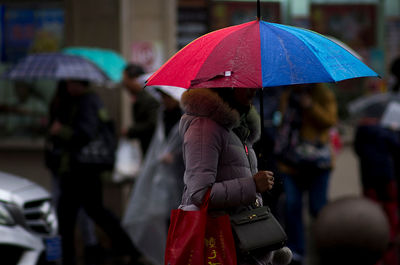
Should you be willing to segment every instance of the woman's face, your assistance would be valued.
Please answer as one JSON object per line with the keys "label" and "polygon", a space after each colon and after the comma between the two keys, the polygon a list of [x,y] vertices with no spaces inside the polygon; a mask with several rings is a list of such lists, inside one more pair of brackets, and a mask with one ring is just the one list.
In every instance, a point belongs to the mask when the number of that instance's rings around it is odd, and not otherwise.
{"label": "woman's face", "polygon": [[252,104],[253,100],[254,97],[256,93],[256,89],[248,88],[235,88],[234,91],[234,98],[236,102],[243,106],[249,106]]}
{"label": "woman's face", "polygon": [[69,81],[66,81],[66,88],[68,92],[71,96],[78,96],[85,92],[86,88],[83,84],[78,81],[71,80],[67,80]]}
{"label": "woman's face", "polygon": [[124,86],[130,93],[135,95],[142,91],[143,89],[143,84],[141,84],[138,80],[138,78],[129,77],[129,76],[125,71],[123,74],[123,80],[122,82]]}

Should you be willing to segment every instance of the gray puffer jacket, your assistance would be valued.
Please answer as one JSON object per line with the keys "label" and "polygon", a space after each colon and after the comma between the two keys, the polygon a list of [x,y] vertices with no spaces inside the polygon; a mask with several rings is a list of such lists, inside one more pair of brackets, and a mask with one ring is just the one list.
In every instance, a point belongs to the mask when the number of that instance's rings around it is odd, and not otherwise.
{"label": "gray puffer jacket", "polygon": [[180,133],[184,138],[183,149],[184,159],[186,168],[184,178],[185,187],[180,208],[186,210],[197,210],[201,203],[208,188],[212,187],[209,207],[214,210],[233,211],[256,202],[256,198],[262,204],[261,195],[257,193],[255,183],[252,177],[257,171],[257,161],[252,145],[260,137],[260,118],[253,106],[246,117],[246,123],[251,131],[244,143],[232,130],[240,124],[240,116],[238,111],[232,108],[216,93],[209,89],[190,89],[183,94],[181,101],[182,108],[185,112],[181,119],[180,126]]}

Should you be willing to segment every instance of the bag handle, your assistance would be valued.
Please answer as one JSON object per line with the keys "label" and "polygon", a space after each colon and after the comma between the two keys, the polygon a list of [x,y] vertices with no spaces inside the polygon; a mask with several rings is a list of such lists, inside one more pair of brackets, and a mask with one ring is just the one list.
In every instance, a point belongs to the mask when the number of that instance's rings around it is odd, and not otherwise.
{"label": "bag handle", "polygon": [[208,209],[210,198],[211,190],[211,186],[207,191],[203,198],[203,201],[200,207],[200,210],[205,211],[209,210]]}

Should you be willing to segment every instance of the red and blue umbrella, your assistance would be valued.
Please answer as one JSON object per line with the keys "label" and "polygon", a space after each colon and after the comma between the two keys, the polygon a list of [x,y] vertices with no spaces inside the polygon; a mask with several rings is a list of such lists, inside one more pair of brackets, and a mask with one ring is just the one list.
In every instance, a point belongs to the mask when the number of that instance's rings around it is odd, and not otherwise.
{"label": "red and blue umbrella", "polygon": [[[184,47],[155,72],[147,81],[146,86],[152,86],[163,85],[187,88],[216,88],[221,87],[244,88],[261,88],[312,83],[338,82],[347,79],[379,76],[377,74],[345,48],[320,34],[309,30],[280,24],[266,22],[259,19],[259,11],[260,1],[257,1],[257,20],[238,25],[225,28],[209,33],[200,37]],[[263,114],[263,89],[260,93],[260,113]],[[263,141],[264,130],[261,130],[261,141]],[[261,117],[261,127],[264,128],[264,121]]]}
{"label": "red and blue umbrella", "polygon": [[347,79],[372,76],[379,76],[349,51],[322,35],[312,31],[291,26],[257,20],[225,28],[203,35],[183,48],[177,53],[147,80],[147,86],[165,85],[189,88],[231,87],[254,88],[259,88],[310,83],[338,82]]}

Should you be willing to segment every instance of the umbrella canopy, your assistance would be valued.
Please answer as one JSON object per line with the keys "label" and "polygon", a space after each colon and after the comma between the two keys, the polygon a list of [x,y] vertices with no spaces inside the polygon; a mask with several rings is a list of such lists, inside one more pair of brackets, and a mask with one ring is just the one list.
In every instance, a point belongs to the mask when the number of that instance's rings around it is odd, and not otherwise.
{"label": "umbrella canopy", "polygon": [[177,53],[147,80],[147,85],[167,85],[187,88],[228,87],[239,87],[256,88],[311,83],[334,82],[352,78],[371,76],[379,76],[376,73],[344,48],[320,34],[305,29],[257,20],[235,26],[225,28],[206,34],[190,43]]}
{"label": "umbrella canopy", "polygon": [[100,83],[108,80],[107,76],[96,66],[87,60],[81,57],[54,52],[55,53],[41,53],[29,55],[23,58],[3,75],[3,77],[14,80],[21,80],[45,78],[46,79],[62,79],[83,80]]}
{"label": "umbrella canopy", "polygon": [[400,130],[400,93],[396,92],[384,92],[371,95],[364,96],[352,101],[348,105],[348,109],[349,113],[353,119],[359,120],[363,120],[365,118],[371,118],[375,120],[382,126],[390,128],[396,130]]}
{"label": "umbrella canopy", "polygon": [[381,93],[376,93],[372,95],[368,95],[360,97],[350,102],[347,106],[349,113],[351,117],[356,119],[365,118],[374,118],[381,119],[388,107],[392,103],[400,103],[400,93],[390,92],[385,92]]}
{"label": "umbrella canopy", "polygon": [[114,82],[119,82],[122,78],[122,73],[127,63],[125,59],[118,53],[112,50],[108,49],[97,48],[87,47],[67,47],[62,50],[63,53],[82,57],[92,62],[106,73],[110,80]]}
{"label": "umbrella canopy", "polygon": [[[176,100],[179,101],[181,100],[181,96],[184,92],[186,89],[181,87],[167,86],[146,86],[146,90],[150,93],[151,93],[153,97],[160,101],[161,99],[159,93],[157,93],[157,90],[160,90],[165,93],[172,97]],[[146,73],[142,75],[137,78],[137,81],[145,86],[146,84],[146,81],[154,72],[150,73]]]}
{"label": "umbrella canopy", "polygon": [[168,95],[173,98],[177,101],[179,102],[181,99],[182,94],[184,93],[185,89],[180,87],[166,86],[157,86],[156,89]]}

